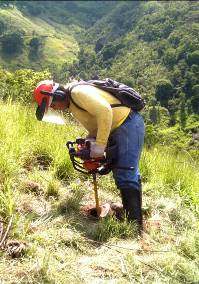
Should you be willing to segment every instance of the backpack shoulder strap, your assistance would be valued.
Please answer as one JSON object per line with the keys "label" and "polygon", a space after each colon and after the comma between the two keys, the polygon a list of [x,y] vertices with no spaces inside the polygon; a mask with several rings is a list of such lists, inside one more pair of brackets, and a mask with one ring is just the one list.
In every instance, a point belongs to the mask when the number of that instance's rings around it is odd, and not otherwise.
{"label": "backpack shoulder strap", "polygon": [[84,111],[86,111],[86,110],[82,108],[73,100],[71,95],[70,94],[70,99],[75,106],[80,109]]}
{"label": "backpack shoulder strap", "polygon": [[75,89],[76,86],[83,85],[91,85],[83,81],[81,82],[79,82],[75,84],[68,88],[68,92],[70,99],[75,106],[80,109],[84,111],[86,111],[86,110],[80,107],[73,99],[71,95],[71,93],[74,87]]}

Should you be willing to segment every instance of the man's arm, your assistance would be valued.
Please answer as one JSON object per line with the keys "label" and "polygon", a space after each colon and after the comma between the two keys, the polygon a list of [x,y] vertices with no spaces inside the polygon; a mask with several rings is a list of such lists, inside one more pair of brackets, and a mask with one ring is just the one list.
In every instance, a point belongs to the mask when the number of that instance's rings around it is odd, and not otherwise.
{"label": "man's arm", "polygon": [[71,95],[76,104],[85,110],[93,116],[94,116],[97,122],[97,130],[96,143],[97,145],[106,146],[110,132],[112,123],[112,109],[110,105],[100,94],[100,93],[97,88],[90,86],[85,86],[81,85],[74,88]]}

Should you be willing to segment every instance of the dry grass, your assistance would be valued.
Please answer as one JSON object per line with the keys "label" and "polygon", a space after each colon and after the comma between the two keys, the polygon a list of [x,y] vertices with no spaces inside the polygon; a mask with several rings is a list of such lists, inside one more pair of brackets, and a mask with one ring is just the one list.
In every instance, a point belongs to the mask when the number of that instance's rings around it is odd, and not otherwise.
{"label": "dry grass", "polygon": [[[87,182],[82,182],[81,187],[82,191],[80,194],[80,182],[78,187],[74,188],[75,180],[66,187],[62,185],[58,197],[49,199],[45,194],[39,195],[23,193],[18,195],[15,227],[13,229],[10,236],[28,242],[24,257],[15,260],[3,254],[0,266],[0,271],[10,271],[6,274],[0,272],[0,278],[7,283],[13,283],[17,278],[17,283],[106,283],[155,283],[197,283],[199,275],[198,266],[199,260],[198,255],[199,249],[198,245],[199,237],[197,230],[197,220],[192,211],[184,206],[181,198],[177,195],[171,199],[165,197],[155,198],[144,195],[144,205],[151,203],[153,208],[147,220],[150,224],[147,228],[142,240],[132,235],[129,227],[123,223],[119,223],[111,219],[106,219],[100,222],[87,218],[80,213],[79,208],[93,194],[87,187]],[[109,197],[114,196],[109,190]]]}

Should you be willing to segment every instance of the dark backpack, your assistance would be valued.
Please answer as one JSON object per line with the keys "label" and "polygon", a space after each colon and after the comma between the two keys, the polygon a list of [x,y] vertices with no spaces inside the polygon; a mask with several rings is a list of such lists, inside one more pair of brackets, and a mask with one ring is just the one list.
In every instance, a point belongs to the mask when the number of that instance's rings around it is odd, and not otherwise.
{"label": "dark backpack", "polygon": [[[70,88],[69,89],[69,93],[71,93],[72,89],[77,86],[80,85],[89,85],[94,86],[110,93],[122,103],[118,104],[111,104],[111,107],[115,107],[126,106],[134,110],[135,111],[139,111],[143,109],[145,105],[145,100],[140,96],[138,92],[137,92],[132,88],[128,86],[111,79],[107,78],[106,80],[97,80],[81,81]],[[79,108],[82,109],[76,104],[72,98],[71,97],[71,101]]]}

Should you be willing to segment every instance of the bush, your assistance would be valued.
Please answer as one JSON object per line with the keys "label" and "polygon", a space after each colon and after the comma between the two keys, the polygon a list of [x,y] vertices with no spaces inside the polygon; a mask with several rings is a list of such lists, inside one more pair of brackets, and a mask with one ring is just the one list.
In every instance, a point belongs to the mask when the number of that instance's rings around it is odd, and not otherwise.
{"label": "bush", "polygon": [[36,72],[32,70],[28,69],[23,69],[25,70],[18,70],[13,73],[8,72],[4,70],[0,70],[0,98],[4,99],[5,100],[10,98],[13,100],[17,100],[21,102],[29,103],[32,102],[32,93],[38,82],[47,78],[51,78],[50,74],[47,70],[39,72]]}
{"label": "bush", "polygon": [[160,141],[160,137],[158,128],[152,125],[147,125],[146,128],[145,140],[145,144],[147,147],[151,147]]}

